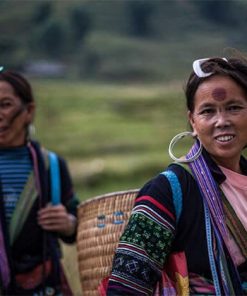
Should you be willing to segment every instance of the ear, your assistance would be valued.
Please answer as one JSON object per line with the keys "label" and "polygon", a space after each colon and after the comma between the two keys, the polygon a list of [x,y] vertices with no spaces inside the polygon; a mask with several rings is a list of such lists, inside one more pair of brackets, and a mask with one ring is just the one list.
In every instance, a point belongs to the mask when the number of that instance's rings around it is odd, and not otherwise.
{"label": "ear", "polygon": [[193,113],[190,111],[187,112],[188,119],[192,128],[192,131],[194,138],[197,134],[195,127],[195,124],[193,116]]}
{"label": "ear", "polygon": [[29,124],[30,123],[32,122],[34,118],[35,112],[36,107],[34,102],[30,102],[32,103],[28,103],[26,107],[27,116],[27,120]]}

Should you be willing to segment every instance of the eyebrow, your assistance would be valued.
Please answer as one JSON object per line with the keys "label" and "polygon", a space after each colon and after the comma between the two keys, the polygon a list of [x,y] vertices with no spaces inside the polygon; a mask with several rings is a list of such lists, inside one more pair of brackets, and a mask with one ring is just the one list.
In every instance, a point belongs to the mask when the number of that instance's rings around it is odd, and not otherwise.
{"label": "eyebrow", "polygon": [[226,105],[237,103],[241,103],[243,102],[238,99],[231,99],[230,101],[226,102]]}
{"label": "eyebrow", "polygon": [[199,109],[207,107],[213,107],[216,105],[212,103],[202,103],[199,107]]}
{"label": "eyebrow", "polygon": [[[226,106],[229,105],[238,103],[241,104],[244,103],[238,99],[232,99],[229,101],[227,101],[222,104]],[[202,103],[199,107],[199,109],[210,107],[216,107],[214,106],[218,103],[212,103],[204,102],[206,103]]]}
{"label": "eyebrow", "polygon": [[8,100],[12,100],[13,102],[13,98],[10,96],[5,96],[1,98],[0,97],[0,101]]}

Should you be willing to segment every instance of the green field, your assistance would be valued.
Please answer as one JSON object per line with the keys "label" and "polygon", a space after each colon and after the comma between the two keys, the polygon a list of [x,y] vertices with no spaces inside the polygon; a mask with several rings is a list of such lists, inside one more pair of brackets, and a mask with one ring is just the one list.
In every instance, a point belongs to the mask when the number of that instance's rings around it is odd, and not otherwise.
{"label": "green field", "polygon": [[[187,125],[182,83],[138,85],[134,84],[112,84],[85,82],[76,82],[32,80],[37,101],[36,126],[36,138],[48,148],[57,152],[67,159],[78,196],[82,200],[101,194],[113,191],[139,187],[150,178],[161,171],[170,161],[167,150],[170,139],[177,133],[186,129]],[[177,152],[184,153],[187,149]],[[185,145],[181,145],[181,150]]]}

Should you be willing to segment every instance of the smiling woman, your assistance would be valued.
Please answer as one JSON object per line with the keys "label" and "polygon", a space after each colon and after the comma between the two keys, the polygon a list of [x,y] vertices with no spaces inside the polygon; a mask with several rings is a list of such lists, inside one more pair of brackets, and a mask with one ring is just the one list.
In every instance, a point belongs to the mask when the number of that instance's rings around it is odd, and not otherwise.
{"label": "smiling woman", "polygon": [[58,157],[59,168],[58,172],[61,184],[59,199],[62,201],[56,205],[51,205],[50,163],[49,158],[50,152],[30,138],[30,127],[34,118],[35,104],[30,84],[23,76],[15,72],[2,70],[0,74],[0,185],[2,198],[0,204],[0,295],[71,295],[71,291],[66,281],[60,262],[61,253],[59,249],[58,238],[68,243],[74,242],[76,235],[76,211],[77,201],[74,194],[71,179],[65,162],[62,158]]}
{"label": "smiling woman", "polygon": [[[247,61],[242,58],[224,58],[218,57],[198,60],[193,63],[193,71],[189,77],[186,88],[187,110],[192,132],[184,132],[174,137],[169,145],[169,154],[176,162],[169,165],[166,171],[176,175],[170,186],[164,172],[155,177],[144,185],[138,194],[129,222],[121,238],[116,251],[111,274],[108,282],[107,295],[172,295],[246,295],[247,281],[247,162],[242,153],[247,144]],[[195,143],[187,155],[180,158],[174,156],[172,149],[179,140],[189,135],[195,139]],[[181,185],[183,200],[181,205],[179,198],[178,184]],[[182,208],[180,218],[176,214],[176,208]]]}

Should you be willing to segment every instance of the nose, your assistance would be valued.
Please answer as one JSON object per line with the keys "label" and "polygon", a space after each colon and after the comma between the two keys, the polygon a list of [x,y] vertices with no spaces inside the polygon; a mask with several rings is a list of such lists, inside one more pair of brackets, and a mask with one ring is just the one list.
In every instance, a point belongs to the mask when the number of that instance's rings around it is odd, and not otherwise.
{"label": "nose", "polygon": [[226,113],[224,112],[218,112],[216,115],[215,127],[220,128],[229,127],[231,124],[229,119]]}

